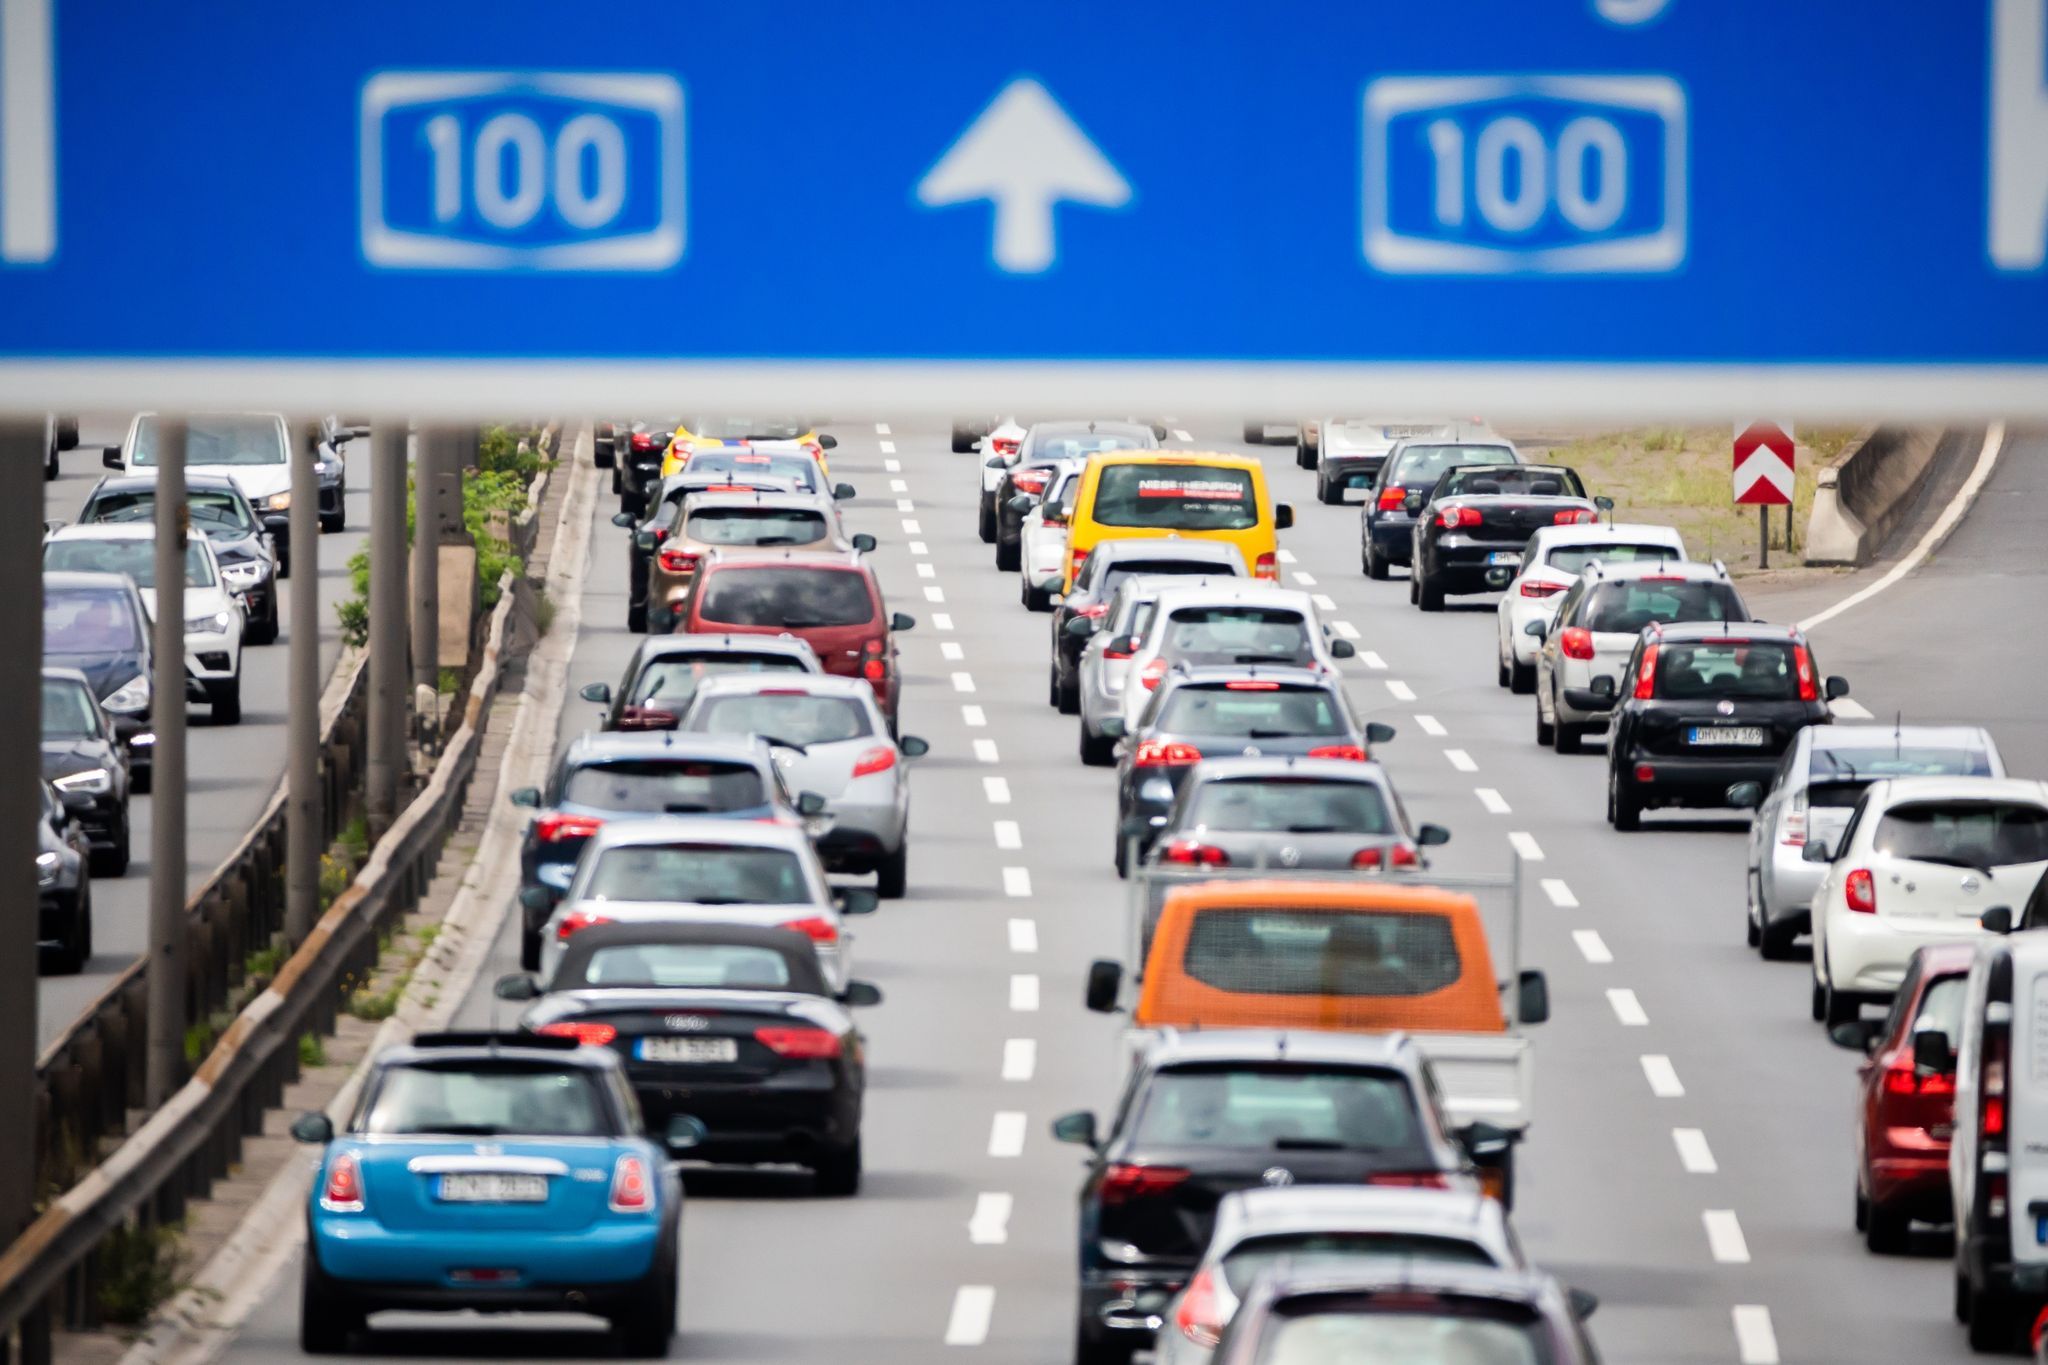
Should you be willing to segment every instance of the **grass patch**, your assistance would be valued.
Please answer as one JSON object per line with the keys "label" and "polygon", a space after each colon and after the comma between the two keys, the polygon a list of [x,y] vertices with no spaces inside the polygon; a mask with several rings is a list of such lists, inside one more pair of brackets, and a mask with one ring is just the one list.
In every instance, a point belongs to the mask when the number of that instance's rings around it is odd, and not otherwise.
{"label": "grass patch", "polygon": [[186,1259],[181,1225],[168,1223],[148,1226],[133,1223],[116,1229],[100,1244],[98,1297],[101,1314],[109,1323],[126,1326],[142,1324],[182,1287]]}
{"label": "grass patch", "polygon": [[300,1036],[297,1046],[299,1064],[303,1068],[311,1068],[324,1066],[327,1060],[324,1048],[324,1042],[320,1036],[310,1031]]}

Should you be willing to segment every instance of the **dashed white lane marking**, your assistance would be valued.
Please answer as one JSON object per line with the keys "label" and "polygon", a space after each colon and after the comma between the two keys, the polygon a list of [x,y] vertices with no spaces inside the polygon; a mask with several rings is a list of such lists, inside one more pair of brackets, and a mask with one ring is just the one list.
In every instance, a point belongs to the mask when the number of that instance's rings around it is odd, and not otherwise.
{"label": "dashed white lane marking", "polygon": [[1830,703],[1830,709],[1834,717],[1851,720],[1865,720],[1873,718],[1873,713],[1859,702],[1850,697],[1843,697]]}
{"label": "dashed white lane marking", "polygon": [[1442,723],[1433,715],[1423,714],[1418,713],[1415,717],[1416,722],[1425,734],[1434,737],[1443,737],[1447,732]]}
{"label": "dashed white lane marking", "polygon": [[895,453],[896,449],[895,442],[888,440],[883,440],[878,442],[878,447],[881,453],[886,455]]}
{"label": "dashed white lane marking", "polygon": [[1367,667],[1375,671],[1384,671],[1388,666],[1383,658],[1372,650],[1362,651],[1358,656]]}
{"label": "dashed white lane marking", "polygon": [[1001,1074],[1002,1080],[1015,1082],[1031,1080],[1035,1072],[1036,1040],[1027,1038],[1007,1039],[1004,1046]]}
{"label": "dashed white lane marking", "polygon": [[1696,1128],[1674,1128],[1671,1134],[1682,1165],[1689,1174],[1715,1174],[1718,1168],[1703,1131]]}
{"label": "dashed white lane marking", "polygon": [[1679,1098],[1684,1096],[1685,1090],[1669,1057],[1661,1054],[1647,1054],[1640,1058],[1642,1068],[1653,1095],[1659,1098]]}
{"label": "dashed white lane marking", "polygon": [[998,748],[994,740],[982,738],[976,738],[972,743],[973,750],[978,761],[992,764],[1000,761]]}
{"label": "dashed white lane marking", "polygon": [[935,585],[929,585],[924,588],[924,595],[930,603],[942,603],[946,600],[943,589]]}
{"label": "dashed white lane marking", "polygon": [[939,631],[950,632],[955,628],[950,613],[932,613],[931,622],[934,629]]}
{"label": "dashed white lane marking", "polygon": [[989,1155],[996,1157],[1015,1157],[1021,1154],[1025,1137],[1026,1115],[1020,1111],[999,1111],[993,1117],[988,1148]]}
{"label": "dashed white lane marking", "polygon": [[1540,881],[1541,888],[1553,905],[1559,908],[1576,908],[1581,903],[1565,881],[1555,878],[1545,878]]}
{"label": "dashed white lane marking", "polygon": [[907,513],[915,510],[915,504],[911,499],[905,498],[900,498],[896,500],[897,510],[901,513]]}
{"label": "dashed white lane marking", "polygon": [[978,1195],[968,1226],[970,1242],[976,1245],[998,1245],[1007,1242],[1007,1226],[1014,1204],[1013,1195],[1001,1192],[983,1192]]}
{"label": "dashed white lane marking", "polygon": [[907,535],[916,535],[921,534],[921,524],[917,519],[906,518],[901,521],[902,530]]}
{"label": "dashed white lane marking", "polygon": [[957,1289],[945,1331],[944,1345],[979,1345],[985,1342],[989,1330],[995,1299],[995,1287],[986,1285],[962,1285]]}
{"label": "dashed white lane marking", "polygon": [[1335,621],[1331,623],[1331,627],[1338,636],[1346,640],[1356,640],[1361,638],[1360,633],[1354,625],[1347,621]]}
{"label": "dashed white lane marking", "polygon": [[998,849],[1020,849],[1022,845],[1019,822],[1007,820],[993,821],[994,840]]}
{"label": "dashed white lane marking", "polygon": [[1780,1355],[1768,1306],[1748,1304],[1733,1306],[1733,1326],[1737,1341],[1739,1365],[1780,1365]]}
{"label": "dashed white lane marking", "polygon": [[990,776],[983,779],[985,796],[989,803],[999,805],[1011,803],[1011,791],[1005,778],[998,776]]}
{"label": "dashed white lane marking", "polygon": [[1327,613],[1334,612],[1336,605],[1333,599],[1325,594],[1314,594],[1311,598],[1313,603],[1319,611]]}
{"label": "dashed white lane marking", "polygon": [[1490,814],[1501,815],[1511,814],[1512,808],[1497,789],[1481,787],[1473,790],[1483,806]]}
{"label": "dashed white lane marking", "polygon": [[1037,974],[1014,974],[1010,977],[1009,1004],[1012,1011],[1025,1012],[1038,1011],[1040,1002],[1040,983]]}
{"label": "dashed white lane marking", "polygon": [[1716,1261],[1727,1264],[1748,1263],[1751,1259],[1745,1240],[1734,1210],[1703,1210],[1702,1217],[1711,1252]]}
{"label": "dashed white lane marking", "polygon": [[909,486],[906,480],[898,478],[890,480],[890,490],[894,493],[905,493],[909,491]]}
{"label": "dashed white lane marking", "polygon": [[1005,895],[1015,898],[1029,898],[1032,893],[1029,870],[1023,867],[1007,866],[1002,869]]}
{"label": "dashed white lane marking", "polygon": [[1388,691],[1398,701],[1413,701],[1416,695],[1410,686],[1401,680],[1389,680],[1386,684]]}
{"label": "dashed white lane marking", "polygon": [[[1317,586],[1317,581],[1313,575],[1306,572],[1296,572],[1292,576],[1297,586],[1306,587],[1312,587]],[[1335,609],[1333,601],[1329,609]],[[1321,599],[1317,599],[1319,607]]]}
{"label": "dashed white lane marking", "polygon": [[920,540],[911,540],[907,547],[914,556],[925,556],[930,552],[926,543]]}
{"label": "dashed white lane marking", "polygon": [[875,433],[880,436],[887,436],[892,434],[891,428],[888,423],[875,423]]}
{"label": "dashed white lane marking", "polygon": [[1625,1026],[1645,1026],[1649,1023],[1647,1015],[1633,990],[1626,988],[1610,988],[1606,992],[1609,1003],[1619,1022]]}
{"label": "dashed white lane marking", "polygon": [[1530,833],[1523,831],[1512,831],[1507,836],[1509,842],[1516,853],[1524,862],[1544,861],[1546,856],[1540,845]]}
{"label": "dashed white lane marking", "polygon": [[952,662],[962,661],[964,657],[964,649],[959,643],[951,641],[943,641],[940,645],[942,657],[945,661]]}
{"label": "dashed white lane marking", "polygon": [[971,673],[960,671],[951,673],[952,686],[956,692],[965,693],[973,693],[976,689]]}
{"label": "dashed white lane marking", "polygon": [[987,723],[983,708],[977,705],[963,705],[961,709],[962,713],[963,723],[970,728],[978,728],[985,727]]}
{"label": "dashed white lane marking", "polygon": [[[1191,442],[1193,438],[1188,430],[1175,428],[1171,433],[1174,440],[1186,443]],[[1284,555],[1288,552],[1282,551],[1281,553]]]}
{"label": "dashed white lane marking", "polygon": [[[883,463],[884,471],[893,474],[901,471],[901,461],[894,459],[885,459]],[[893,450],[893,443],[883,443],[884,450]]]}
{"label": "dashed white lane marking", "polygon": [[1586,961],[1594,965],[1605,965],[1613,963],[1613,955],[1597,930],[1584,929],[1573,931],[1573,939]]}
{"label": "dashed white lane marking", "polygon": [[930,563],[925,561],[920,561],[915,564],[916,575],[923,579],[936,579],[936,567]]}
{"label": "dashed white lane marking", "polygon": [[1461,772],[1469,773],[1477,771],[1478,765],[1466,750],[1455,748],[1443,750],[1446,758],[1454,768]]}
{"label": "dashed white lane marking", "polygon": [[1008,922],[1008,937],[1009,947],[1012,952],[1024,954],[1036,953],[1039,947],[1036,921],[1028,918],[1010,918]]}
{"label": "dashed white lane marking", "polygon": [[1292,564],[1296,562],[1296,557],[1291,550],[1281,548],[1276,553],[1279,562],[1283,564]]}

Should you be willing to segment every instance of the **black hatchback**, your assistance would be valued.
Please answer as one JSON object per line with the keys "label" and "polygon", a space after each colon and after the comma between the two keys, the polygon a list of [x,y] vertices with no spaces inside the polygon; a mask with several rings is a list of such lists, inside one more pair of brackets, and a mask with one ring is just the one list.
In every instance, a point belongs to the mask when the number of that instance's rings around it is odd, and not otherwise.
{"label": "black hatchback", "polygon": [[1619,831],[1637,830],[1645,808],[1728,808],[1730,786],[1751,781],[1768,786],[1779,761],[1802,727],[1831,721],[1829,703],[1849,694],[1849,684],[1840,676],[1821,677],[1808,642],[1796,628],[1758,623],[1692,622],[1648,627],[1642,634],[1618,685],[1596,676],[1590,689],[1567,689],[1566,703],[1590,710],[1614,706],[1609,742],[1608,820]]}

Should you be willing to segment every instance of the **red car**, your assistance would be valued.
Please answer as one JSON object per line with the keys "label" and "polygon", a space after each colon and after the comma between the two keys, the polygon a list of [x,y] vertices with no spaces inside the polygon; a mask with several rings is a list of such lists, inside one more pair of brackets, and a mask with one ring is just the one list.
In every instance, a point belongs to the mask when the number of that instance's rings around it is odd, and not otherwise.
{"label": "red car", "polygon": [[713,558],[694,575],[690,590],[677,615],[677,633],[788,634],[808,643],[827,673],[866,679],[894,735],[901,684],[893,633],[913,628],[915,619],[903,613],[889,613],[875,575],[858,553],[785,552]]}
{"label": "red car", "polygon": [[[1907,1249],[1909,1221],[1948,1222],[1951,1218],[1948,1159],[1954,1112],[1955,1076],[1954,1049],[1961,1032],[1965,980],[1975,953],[1972,944],[1947,944],[1918,948],[1911,957],[1889,1015],[1882,1021],[1864,1020],[1838,1027],[1835,1041],[1859,1047],[1868,1054],[1859,1071],[1857,1150],[1856,1225],[1872,1252],[1895,1254]],[[1939,1034],[1945,1046],[1918,1042],[1928,1034]],[[1932,1065],[1935,1051],[1946,1055],[1939,1065]]]}

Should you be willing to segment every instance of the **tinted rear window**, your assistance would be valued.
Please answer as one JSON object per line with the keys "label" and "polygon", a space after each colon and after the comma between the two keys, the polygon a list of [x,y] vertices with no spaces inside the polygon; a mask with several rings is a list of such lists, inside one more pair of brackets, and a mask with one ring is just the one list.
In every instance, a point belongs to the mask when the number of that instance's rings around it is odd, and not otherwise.
{"label": "tinted rear window", "polygon": [[1415,1233],[1340,1231],[1284,1234],[1252,1238],[1239,1243],[1222,1261],[1224,1277],[1231,1290],[1240,1297],[1247,1293],[1259,1274],[1285,1260],[1292,1269],[1348,1266],[1360,1263],[1396,1261],[1490,1267],[1498,1264],[1485,1248],[1469,1240]]}
{"label": "tinted rear window", "polygon": [[1566,468],[1517,465],[1498,469],[1468,470],[1453,473],[1436,493],[1438,497],[1461,493],[1466,495],[1561,496],[1583,497],[1585,492],[1575,472]]}
{"label": "tinted rear window", "polygon": [[387,1068],[362,1126],[372,1134],[449,1134],[559,1136],[607,1136],[613,1128],[594,1077],[583,1069],[500,1062],[485,1066],[418,1065]]}
{"label": "tinted rear window", "polygon": [[1308,623],[1299,611],[1291,609],[1239,606],[1180,607],[1169,616],[1160,651],[1172,660],[1196,663],[1310,663],[1314,658]]}
{"label": "tinted rear window", "polygon": [[560,801],[599,810],[656,814],[718,813],[758,806],[767,800],[760,773],[751,765],[722,761],[681,761],[633,760],[604,762],[574,769],[566,777]]}
{"label": "tinted rear window", "polygon": [[1814,747],[1809,768],[1815,782],[1837,778],[1865,782],[1879,778],[1956,775],[1991,776],[1989,754],[1980,749],[1901,745],[1865,748]]}
{"label": "tinted rear window", "polygon": [[[630,943],[593,950],[584,966],[580,982],[589,986],[623,988],[785,989],[791,980],[788,961],[777,951],[751,944],[683,943]],[[569,989],[578,983],[556,980],[552,989]]]}
{"label": "tinted rear window", "polygon": [[1193,464],[1120,463],[1107,466],[1100,473],[1092,516],[1102,525],[1195,531],[1247,529],[1257,524],[1258,512],[1252,475],[1246,470]]}
{"label": "tinted rear window", "polygon": [[691,729],[713,733],[758,734],[774,742],[803,745],[838,742],[865,737],[872,733],[866,709],[854,699],[838,696],[820,696],[797,692],[783,693],[768,692],[738,696],[708,697],[691,720]]}
{"label": "tinted rear window", "polygon": [[1677,549],[1667,545],[1601,543],[1559,546],[1548,552],[1545,563],[1550,567],[1569,574],[1578,574],[1589,564],[1596,561],[1606,564],[1623,564],[1649,562],[1674,562],[1683,558]]}
{"label": "tinted rear window", "polygon": [[778,565],[713,571],[701,594],[698,611],[705,621],[748,626],[775,626],[787,629],[860,625],[873,621],[877,611],[865,577],[857,571]]}
{"label": "tinted rear window", "polygon": [[1133,1143],[1139,1146],[1201,1146],[1305,1150],[1326,1149],[1386,1151],[1419,1147],[1420,1131],[1414,1094],[1406,1079],[1397,1073],[1362,1069],[1245,1066],[1228,1068],[1177,1068],[1159,1072],[1148,1087],[1135,1121]]}
{"label": "tinted rear window", "polygon": [[627,704],[652,704],[679,713],[688,703],[704,678],[730,673],[804,673],[809,671],[798,658],[781,654],[754,655],[729,652],[720,652],[694,656],[668,656],[649,663],[635,681]]}
{"label": "tinted rear window", "polygon": [[1389,835],[1395,832],[1387,801],[1375,783],[1291,778],[1271,779],[1238,779],[1204,782],[1193,795],[1187,824],[1223,831],[1288,833],[1339,833]]}
{"label": "tinted rear window", "polygon": [[1929,801],[1898,805],[1885,812],[1873,840],[1877,851],[1888,856],[1967,867],[1988,868],[2048,860],[2048,810],[2028,803],[2000,801]]}
{"label": "tinted rear window", "polygon": [[685,463],[683,470],[688,475],[731,474],[738,482],[749,476],[765,476],[789,481],[797,488],[815,490],[819,485],[815,462],[805,455],[750,452],[735,448],[696,451]]}
{"label": "tinted rear window", "polygon": [[1554,1358],[1545,1340],[1545,1329],[1522,1310],[1488,1303],[1462,1312],[1460,1300],[1419,1310],[1404,1306],[1413,1300],[1405,1295],[1400,1310],[1363,1307],[1355,1311],[1289,1312],[1275,1318],[1258,1347],[1257,1365],[1453,1365],[1548,1365]]}
{"label": "tinted rear window", "polygon": [[1794,700],[1800,692],[1792,645],[1775,641],[1731,642],[1667,642],[1660,646],[1656,666],[1656,696],[1672,700],[1715,698],[1773,700]]}
{"label": "tinted rear window", "polygon": [[1719,582],[1678,580],[1633,580],[1602,584],[1590,589],[1574,623],[1596,632],[1637,634],[1653,623],[1745,620],[1745,613],[1731,586]]}
{"label": "tinted rear window", "polygon": [[784,849],[729,845],[675,844],[671,845],[632,845],[605,849],[585,885],[577,893],[580,899],[637,902],[673,901],[706,904],[782,904],[807,902],[812,898],[798,856]]}
{"label": "tinted rear window", "polygon": [[826,539],[827,524],[824,516],[815,510],[736,507],[695,510],[688,517],[685,534],[688,538],[713,546],[792,546],[813,544]]}
{"label": "tinted rear window", "polygon": [[1118,561],[1103,574],[1097,597],[1106,598],[1113,594],[1124,580],[1135,575],[1169,575],[1176,576],[1217,575],[1242,577],[1242,561],[1234,554],[1214,561],[1187,559],[1148,561]]}
{"label": "tinted rear window", "polygon": [[1420,913],[1315,911],[1248,908],[1244,909],[1203,909],[1194,915],[1182,965],[1189,977],[1219,990],[1275,995],[1412,996],[1435,992],[1458,981],[1462,963],[1447,917]]}
{"label": "tinted rear window", "polygon": [[1167,698],[1153,724],[1165,733],[1238,739],[1335,736],[1349,734],[1348,722],[1329,691],[1319,688],[1279,687],[1274,690],[1232,690],[1223,685],[1198,684],[1176,688]]}
{"label": "tinted rear window", "polygon": [[1390,472],[1392,483],[1411,487],[1433,485],[1445,469],[1462,464],[1516,464],[1514,451],[1504,446],[1447,445],[1411,445],[1407,446],[1393,463]]}

